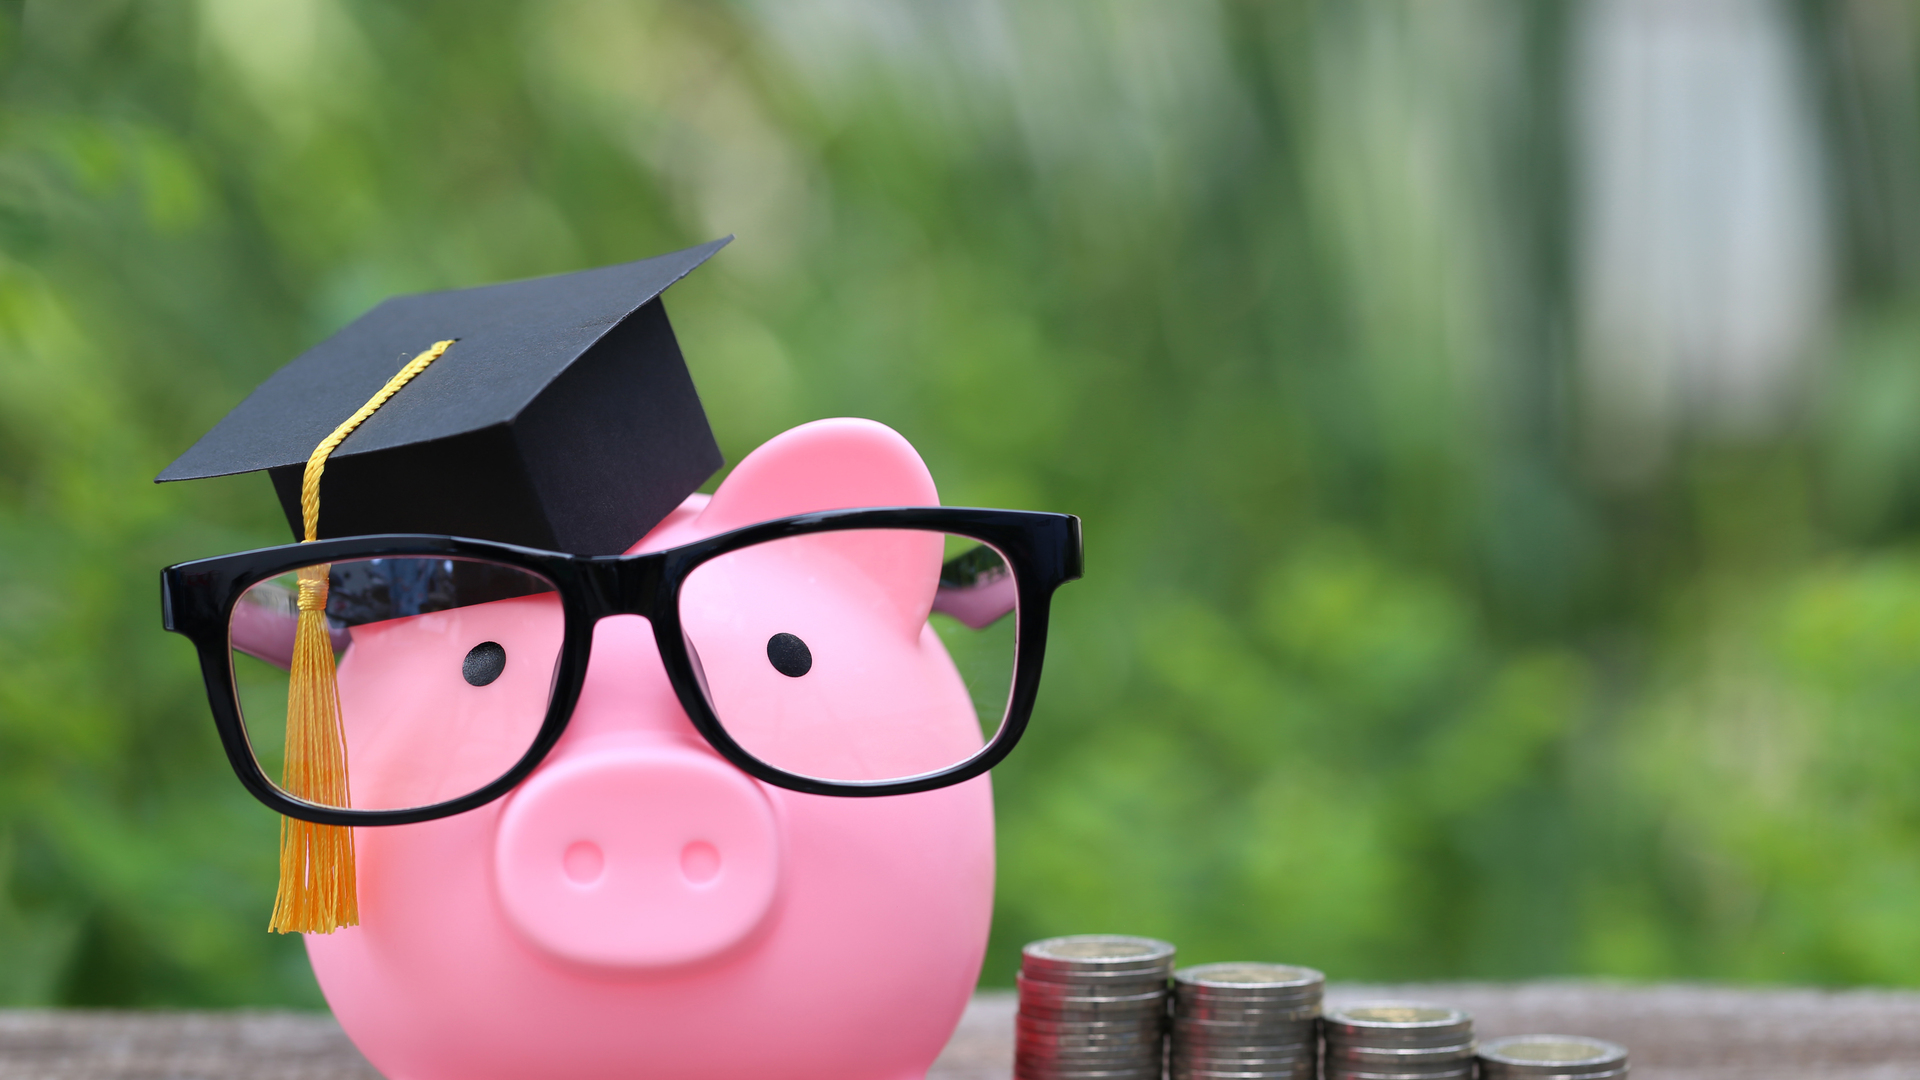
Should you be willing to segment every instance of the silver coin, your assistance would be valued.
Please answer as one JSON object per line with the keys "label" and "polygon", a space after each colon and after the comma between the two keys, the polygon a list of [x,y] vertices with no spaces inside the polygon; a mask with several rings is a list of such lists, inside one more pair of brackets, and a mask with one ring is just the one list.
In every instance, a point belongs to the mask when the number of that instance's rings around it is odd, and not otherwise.
{"label": "silver coin", "polygon": [[1483,1071],[1490,1077],[1586,1077],[1625,1071],[1628,1067],[1628,1052],[1625,1047],[1603,1040],[1579,1036],[1549,1035],[1521,1035],[1489,1040],[1479,1050]]}
{"label": "silver coin", "polygon": [[1014,1075],[1022,1080],[1159,1080],[1162,1075],[1162,1067],[1157,1061],[1149,1066],[1121,1069],[1095,1069],[1061,1068],[1046,1064],[1033,1062],[1015,1063]]}
{"label": "silver coin", "polygon": [[1301,1076],[1310,1080],[1320,1071],[1310,1060],[1290,1065],[1262,1065],[1248,1068],[1228,1067],[1213,1067],[1209,1065],[1182,1065],[1178,1067],[1167,1067],[1167,1075],[1184,1080],[1191,1078],[1210,1080],[1214,1078],[1230,1078],[1234,1080],[1252,1080],[1266,1076]]}
{"label": "silver coin", "polygon": [[1318,1064],[1318,1057],[1310,1051],[1295,1053],[1277,1053],[1255,1057],[1215,1056],[1189,1053],[1169,1054],[1169,1062],[1216,1071],[1256,1071],[1289,1067],[1302,1062]]}
{"label": "silver coin", "polygon": [[1134,1038],[1130,1040],[1115,1040],[1111,1037],[1104,1040],[1046,1040],[1032,1036],[1022,1036],[1014,1044],[1049,1053],[1130,1053],[1159,1053],[1163,1042],[1154,1038]]}
{"label": "silver coin", "polygon": [[1163,1073],[1158,1066],[1151,1068],[1097,1068],[1091,1071],[1080,1068],[1049,1068],[1042,1065],[1025,1065],[1025,1067],[1014,1067],[1014,1075],[1023,1080],[1159,1080]]}
{"label": "silver coin", "polygon": [[[1046,1019],[1114,1019],[1124,1016],[1166,1016],[1165,998],[1148,995],[1118,998],[1070,998],[1053,1000],[1024,998],[1019,1002],[1019,1011],[1030,1016]],[[1076,1015],[1063,1017],[1060,1013],[1072,1013]]]}
{"label": "silver coin", "polygon": [[1310,1036],[1299,1036],[1264,1038],[1235,1037],[1229,1038],[1195,1038],[1174,1032],[1169,1042],[1176,1047],[1205,1048],[1234,1053],[1253,1052],[1279,1047],[1307,1047],[1318,1048],[1320,1042]]}
{"label": "silver coin", "polygon": [[1449,1073],[1473,1067],[1474,1059],[1470,1056],[1450,1055],[1439,1059],[1406,1059],[1390,1061],[1374,1060],[1358,1060],[1336,1056],[1322,1058],[1327,1069],[1359,1073],[1402,1074],[1414,1074]]}
{"label": "silver coin", "polygon": [[1015,1019],[1017,1032],[1046,1036],[1074,1036],[1078,1037],[1121,1036],[1150,1033],[1157,1038],[1165,1031],[1164,1018],[1158,1015],[1112,1021],[1062,1021],[1017,1013]]}
{"label": "silver coin", "polygon": [[1144,1049],[1156,1049],[1164,1044],[1164,1036],[1155,1031],[1144,1030],[1121,1034],[1101,1034],[1089,1035],[1050,1033],[1038,1033],[1028,1030],[1017,1030],[1016,1043],[1021,1046],[1068,1048],[1090,1051],[1117,1051],[1138,1052]]}
{"label": "silver coin", "polygon": [[1160,1067],[1144,1068],[1054,1068],[1043,1065],[1015,1065],[1013,1074],[1022,1080],[1160,1080],[1164,1073]]}
{"label": "silver coin", "polygon": [[1156,995],[1164,997],[1167,993],[1165,980],[1118,980],[1095,984],[1071,982],[1055,982],[1031,979],[1022,974],[1016,976],[1016,986],[1023,1000],[1031,999],[1055,1001],[1070,999],[1112,999]]}
{"label": "silver coin", "polygon": [[1453,1031],[1421,1035],[1404,1035],[1380,1037],[1345,1038],[1322,1027],[1323,1034],[1329,1046],[1348,1046],[1379,1049],[1431,1050],[1454,1047],[1470,1043],[1474,1040],[1471,1031]]}
{"label": "silver coin", "polygon": [[1088,1046],[1063,1045],[1023,1041],[1016,1044],[1016,1052],[1039,1057],[1084,1059],[1105,1058],[1133,1060],[1158,1059],[1164,1050],[1159,1044],[1151,1043],[1128,1045]]}
{"label": "silver coin", "polygon": [[1098,986],[1129,982],[1165,982],[1171,978],[1172,970],[1164,965],[1144,968],[1086,972],[1063,969],[1022,967],[1016,974],[1034,981],[1075,985]]}
{"label": "silver coin", "polygon": [[1318,1040],[1225,1041],[1182,1039],[1176,1038],[1169,1041],[1175,1052],[1216,1054],[1222,1056],[1258,1056],[1268,1054],[1291,1054],[1310,1051],[1318,1053],[1319,1045]]}
{"label": "silver coin", "polygon": [[1197,1068],[1289,1068],[1313,1057],[1310,1053],[1264,1053],[1258,1057],[1217,1057],[1200,1053],[1175,1053],[1172,1060]]}
{"label": "silver coin", "polygon": [[1109,997],[1103,996],[1050,996],[1025,993],[1024,988],[1018,1004],[1021,1012],[1034,1016],[1062,1011],[1124,1013],[1128,1012],[1166,1015],[1166,995],[1153,993]]}
{"label": "silver coin", "polygon": [[1082,1060],[1049,1058],[1025,1055],[1016,1057],[1015,1068],[1027,1071],[1042,1070],[1052,1073],[1108,1073],[1149,1071],[1157,1074],[1163,1067],[1162,1058],[1157,1055],[1121,1060],[1086,1059]]}
{"label": "silver coin", "polygon": [[1318,1053],[1318,1045],[1311,1043],[1232,1045],[1197,1044],[1177,1041],[1172,1044],[1172,1052],[1178,1055],[1229,1058],[1289,1057]]}
{"label": "silver coin", "polygon": [[1123,1068],[1144,1067],[1160,1062],[1160,1047],[1130,1047],[1124,1051],[1078,1049],[1022,1045],[1014,1050],[1014,1057],[1020,1061],[1042,1061],[1055,1068]]}
{"label": "silver coin", "polygon": [[1279,1011],[1265,1011],[1258,1013],[1249,1009],[1181,1009],[1175,1007],[1172,1018],[1197,1030],[1245,1028],[1272,1028],[1276,1030],[1305,1030],[1309,1027],[1319,1031],[1319,1018],[1305,1008],[1290,1014]]}
{"label": "silver coin", "polygon": [[1173,1080],[1317,1080],[1317,1069],[1309,1067],[1294,1068],[1274,1068],[1265,1072],[1216,1072],[1210,1068],[1169,1068],[1166,1075]]}
{"label": "silver coin", "polygon": [[1455,1033],[1464,1035],[1472,1031],[1472,1019],[1469,1014],[1448,1007],[1416,1002],[1373,1002],[1327,1010],[1323,1017],[1324,1029],[1329,1039],[1351,1042],[1377,1043],[1395,1041],[1414,1042]]}
{"label": "silver coin", "polygon": [[1247,1009],[1232,1007],[1216,1007],[1210,1004],[1195,1004],[1174,1000],[1172,1004],[1171,1015],[1184,1019],[1212,1024],[1227,1024],[1247,1026],[1277,1026],[1296,1025],[1315,1026],[1319,1016],[1319,1007],[1315,1005],[1289,1009],[1279,1008]]}
{"label": "silver coin", "polygon": [[1032,1019],[1062,1023],[1119,1023],[1126,1022],[1137,1024],[1154,1023],[1165,1029],[1164,1011],[1156,1002],[1145,1002],[1061,1005],[1041,1002],[1024,1002],[1021,1007],[1022,1014]]}
{"label": "silver coin", "polygon": [[1319,995],[1282,996],[1220,995],[1206,994],[1183,991],[1177,983],[1173,986],[1173,998],[1181,1009],[1196,1009],[1287,1012],[1310,1011],[1317,1016],[1323,1003]]}
{"label": "silver coin", "polygon": [[1626,1065],[1604,1068],[1573,1067],[1555,1071],[1537,1070],[1516,1071],[1508,1067],[1490,1066],[1482,1063],[1479,1072],[1483,1080],[1562,1080],[1619,1080],[1630,1075],[1630,1067]]}
{"label": "silver coin", "polygon": [[1383,1068],[1391,1071],[1404,1065],[1424,1067],[1430,1063],[1468,1061],[1475,1056],[1475,1043],[1469,1042],[1447,1046],[1408,1048],[1404,1047],[1388,1048],[1332,1044],[1328,1044],[1326,1052],[1329,1061],[1351,1062],[1363,1068]]}
{"label": "silver coin", "polygon": [[1188,967],[1174,972],[1174,979],[1181,990],[1216,996],[1254,996],[1261,997],[1318,995],[1324,987],[1325,975],[1317,970],[1298,966],[1256,962],[1223,962]]}
{"label": "silver coin", "polygon": [[1167,1015],[1165,994],[1152,992],[1122,996],[1052,995],[1033,993],[1023,986],[1018,1004],[1019,1012],[1030,1016],[1060,1019],[1056,1014],[1062,1012],[1085,1013],[1092,1019],[1094,1014],[1140,1014]]}
{"label": "silver coin", "polygon": [[1329,1046],[1351,1046],[1381,1049],[1407,1049],[1420,1050],[1459,1046],[1473,1041],[1472,1031],[1456,1031],[1420,1036],[1399,1036],[1376,1038],[1359,1038],[1345,1037],[1328,1031],[1323,1027],[1322,1032]]}
{"label": "silver coin", "polygon": [[1164,981],[1135,983],[1104,984],[1096,987],[1086,987],[1080,984],[1053,982],[1031,979],[1022,974],[1016,976],[1016,986],[1022,1000],[1039,1000],[1052,1002],[1073,1001],[1099,1002],[1128,1000],[1150,997],[1165,1000],[1168,994]]}
{"label": "silver coin", "polygon": [[1213,1031],[1197,1034],[1186,1028],[1177,1028],[1170,1029],[1170,1034],[1174,1041],[1188,1045],[1243,1046],[1292,1045],[1317,1045],[1318,1041],[1311,1030],[1273,1031]]}
{"label": "silver coin", "polygon": [[1047,1053],[1015,1053],[1014,1062],[1044,1068],[1070,1068],[1074,1070],[1115,1070],[1119,1068],[1150,1068],[1160,1064],[1160,1055],[1156,1053],[1137,1053],[1123,1057],[1112,1055],[1090,1055],[1086,1052],[1073,1055],[1051,1055]]}
{"label": "silver coin", "polygon": [[1167,1075],[1176,1080],[1295,1080],[1312,1080],[1319,1070],[1310,1063],[1278,1068],[1253,1068],[1247,1071],[1236,1068],[1197,1068],[1191,1067],[1167,1068]]}
{"label": "silver coin", "polygon": [[1093,1024],[1127,1022],[1139,1023],[1160,1022],[1164,1016],[1158,1008],[1137,1006],[1115,1006],[1095,1008],[1074,1008],[1058,1009],[1042,1005],[1035,1004],[1022,1007],[1025,1014],[1034,1019],[1073,1024]]}
{"label": "silver coin", "polygon": [[1400,1068],[1391,1071],[1371,1068],[1325,1067],[1322,1072],[1328,1080],[1470,1080],[1473,1075],[1473,1064],[1466,1067],[1430,1068]]}
{"label": "silver coin", "polygon": [[1168,1069],[1169,1076],[1179,1078],[1241,1078],[1292,1077],[1314,1078],[1317,1073],[1317,1065],[1311,1061],[1265,1066],[1211,1066],[1186,1064],[1170,1065]]}
{"label": "silver coin", "polygon": [[1170,1044],[1172,1053],[1188,1056],[1199,1056],[1223,1058],[1249,1058],[1291,1056],[1310,1054],[1318,1055],[1318,1044],[1310,1043],[1231,1044],[1196,1043],[1189,1041],[1176,1041]]}
{"label": "silver coin", "polygon": [[1031,983],[1019,983],[1019,1001],[1023,1004],[1032,1003],[1057,1008],[1084,1005],[1093,1007],[1131,1002],[1160,1002],[1164,1013],[1167,999],[1164,992],[1151,988],[1143,989],[1135,988],[1129,993],[1107,993],[1103,990],[1074,987],[1061,990],[1035,989]]}
{"label": "silver coin", "polygon": [[1067,1055],[1131,1055],[1158,1054],[1162,1052],[1162,1044],[1155,1040],[1115,1041],[1093,1043],[1052,1041],[1028,1038],[1016,1041],[1017,1050],[1052,1056]]}
{"label": "silver coin", "polygon": [[1311,1022],[1320,1016],[1320,1007],[1317,1002],[1295,1007],[1267,1006],[1252,1008],[1215,1002],[1201,1002],[1185,1001],[1174,998],[1174,1015],[1199,1020],[1257,1024],[1266,1023]]}
{"label": "silver coin", "polygon": [[1136,1045],[1156,1045],[1164,1041],[1164,1032],[1152,1026],[1142,1025],[1137,1027],[1083,1032],[1069,1029],[1061,1030],[1041,1030],[1023,1026],[1016,1028],[1016,1040],[1046,1045],[1109,1046]]}
{"label": "silver coin", "polygon": [[1095,972],[1147,972],[1171,968],[1177,950],[1171,944],[1155,939],[1121,935],[1099,935],[1095,934],[1050,938],[1028,944],[1022,951],[1022,969],[1030,973],[1046,971],[1090,973]]}
{"label": "silver coin", "polygon": [[1175,1046],[1231,1048],[1247,1048],[1252,1049],[1279,1046],[1319,1046],[1319,1040],[1310,1032],[1300,1032],[1284,1035],[1228,1036],[1224,1035],[1216,1036],[1196,1037],[1182,1031],[1174,1031],[1171,1040]]}
{"label": "silver coin", "polygon": [[1159,1045],[1165,1037],[1157,1028],[1136,1028],[1127,1032],[1097,1032],[1093,1034],[1082,1034],[1078,1032],[1036,1032],[1030,1028],[1019,1028],[1013,1034],[1023,1045],[1030,1042],[1036,1045]]}

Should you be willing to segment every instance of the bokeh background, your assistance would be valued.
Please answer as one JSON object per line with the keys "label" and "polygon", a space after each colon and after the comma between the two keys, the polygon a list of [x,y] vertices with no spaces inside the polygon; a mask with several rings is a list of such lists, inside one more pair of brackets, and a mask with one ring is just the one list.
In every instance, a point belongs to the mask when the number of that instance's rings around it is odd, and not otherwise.
{"label": "bokeh background", "polygon": [[277,822],[234,783],[217,747],[188,644],[159,631],[155,572],[164,564],[288,539],[263,476],[155,487],[149,479],[276,367],[386,295],[584,268],[740,235],[668,302],[729,461],[795,422],[851,413],[891,423],[923,450],[949,502],[1083,514],[1088,577],[1059,595],[1045,691],[1028,739],[997,775],[1002,874],[987,984],[1008,984],[1022,940],[1100,929],[1167,936],[1192,960],[1256,957],[1311,963],[1347,980],[1564,975],[1920,985],[1920,9],[1900,0],[1452,0],[1424,3],[660,0],[10,0],[0,4],[0,1004],[319,1005],[297,941],[268,935]]}

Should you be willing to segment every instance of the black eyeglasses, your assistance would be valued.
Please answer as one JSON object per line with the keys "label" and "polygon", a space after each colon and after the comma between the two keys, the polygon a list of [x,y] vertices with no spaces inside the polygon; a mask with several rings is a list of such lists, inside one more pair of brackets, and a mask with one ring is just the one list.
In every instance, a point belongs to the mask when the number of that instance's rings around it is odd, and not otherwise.
{"label": "black eyeglasses", "polygon": [[[194,641],[222,744],[241,782],[267,806],[287,816],[333,825],[403,824],[458,814],[499,798],[535,769],[565,731],[582,690],[597,622],[611,615],[644,615],[670,685],[695,729],[727,760],[764,782],[806,793],[867,797],[924,791],[971,779],[1001,761],[1023,734],[1038,690],[1052,593],[1081,573],[1080,522],[1067,514],[959,508],[883,508],[820,512],[764,522],[666,550],[625,556],[580,556],[447,536],[382,534],[276,547],[169,566],[162,576],[163,625]],[[289,677],[301,570],[327,576],[326,629],[334,653],[348,784],[342,806],[297,799],[268,777],[284,764]]]}

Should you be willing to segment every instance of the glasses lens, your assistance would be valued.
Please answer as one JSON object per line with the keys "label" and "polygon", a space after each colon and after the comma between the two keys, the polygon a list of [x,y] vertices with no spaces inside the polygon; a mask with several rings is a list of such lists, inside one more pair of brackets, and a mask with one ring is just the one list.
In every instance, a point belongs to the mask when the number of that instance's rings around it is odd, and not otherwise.
{"label": "glasses lens", "polygon": [[910,528],[815,533],[763,543],[706,561],[688,575],[678,599],[684,634],[714,714],[730,736],[749,754],[782,771],[829,781],[891,781],[945,770],[972,758],[998,731],[1008,710],[1016,652],[1017,594],[1008,563],[997,550],[969,538]]}
{"label": "glasses lens", "polygon": [[440,803],[477,791],[509,770],[530,748],[546,714],[563,637],[563,612],[553,583],[524,569],[480,560],[391,556],[320,564],[254,584],[238,599],[230,619],[230,644],[241,715],[257,763],[286,793],[321,806],[391,811]]}

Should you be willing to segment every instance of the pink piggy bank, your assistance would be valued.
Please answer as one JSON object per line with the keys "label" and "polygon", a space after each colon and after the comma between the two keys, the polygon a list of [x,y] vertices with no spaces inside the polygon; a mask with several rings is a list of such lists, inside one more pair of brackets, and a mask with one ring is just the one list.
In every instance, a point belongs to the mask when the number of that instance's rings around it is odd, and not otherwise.
{"label": "pink piggy bank", "polygon": [[[986,775],[938,790],[872,799],[807,795],[761,783],[723,759],[695,731],[669,683],[647,621],[616,615],[598,623],[583,689],[565,735],[537,770],[509,795],[472,811],[419,824],[356,829],[361,925],[306,940],[313,968],[334,1014],[366,1057],[390,1080],[524,1080],[532,1077],[892,1080],[922,1077],[953,1031],[975,984],[989,930],[994,868],[992,798]],[[730,709],[783,711],[762,734],[804,754],[809,726],[851,710],[896,710],[932,759],[960,760],[983,740],[969,693],[933,633],[894,633],[889,612],[925,613],[940,571],[940,536],[862,568],[815,566],[820,603],[794,613],[815,653],[857,655],[867,675],[859,684],[817,680],[802,698],[772,699],[795,681],[772,669]],[[904,438],[876,422],[842,419],[813,423],[785,432],[746,457],[712,497],[691,496],[632,549],[661,550],[756,522],[818,510],[939,504],[928,469]],[[460,680],[460,656],[421,656],[423,650],[454,648],[443,636],[410,642],[401,626],[357,629],[338,673],[357,797],[418,767],[421,747],[379,742],[380,710],[474,691]],[[751,578],[715,580],[700,649],[709,670],[752,655],[766,668],[766,627],[728,625],[722,606],[730,592],[754,588]],[[465,609],[470,637],[505,643],[559,633],[556,617],[525,597]],[[540,699],[549,673],[509,666],[489,692]],[[445,748],[472,736],[450,730],[428,733]]]}

